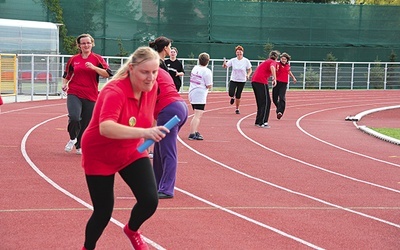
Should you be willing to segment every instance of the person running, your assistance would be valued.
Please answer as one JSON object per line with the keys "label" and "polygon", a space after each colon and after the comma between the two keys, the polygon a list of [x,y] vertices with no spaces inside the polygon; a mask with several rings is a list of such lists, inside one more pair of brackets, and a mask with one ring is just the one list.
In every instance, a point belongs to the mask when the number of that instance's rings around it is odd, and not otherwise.
{"label": "person running", "polygon": [[62,90],[67,93],[68,124],[67,128],[70,139],[65,146],[65,151],[70,153],[75,145],[77,155],[78,154],[82,154],[81,145],[81,139],[83,134],[91,119],[94,106],[98,96],[99,77],[108,78],[112,76],[112,72],[105,60],[99,55],[91,51],[95,45],[93,37],[89,34],[81,34],[76,39],[76,44],[79,50],[78,54],[73,56],[68,60],[63,77]]}
{"label": "person running", "polygon": [[182,85],[182,79],[181,79],[185,72],[184,73],[184,68],[182,64],[177,58],[178,52],[177,48],[173,47],[171,47],[169,59],[164,60],[166,65],[167,65],[169,74],[170,74],[173,79],[175,85],[178,92],[179,92]]}
{"label": "person running", "polygon": [[[235,113],[240,114],[239,108],[240,104],[241,95],[245,85],[246,81],[249,79],[252,72],[252,66],[249,60],[243,56],[244,54],[244,48],[238,44],[235,48],[236,57],[229,60],[228,61],[224,60],[223,64],[223,68],[227,68],[232,67],[232,71],[229,84],[229,89],[228,93],[230,97],[230,104],[236,103]],[[236,97],[236,102],[235,100]]]}
{"label": "person running", "polygon": [[199,55],[198,60],[198,65],[194,66],[191,72],[190,80],[190,84],[188,97],[194,111],[194,114],[190,124],[190,133],[188,139],[191,140],[203,140],[203,136],[198,132],[198,126],[199,128],[201,118],[204,112],[208,93],[208,90],[212,88],[213,83],[213,79],[211,70],[207,67],[210,59],[210,55],[204,52]]}
{"label": "person running", "polygon": [[268,80],[271,75],[272,77],[272,86],[274,87],[276,84],[276,60],[279,58],[280,52],[274,50],[269,53],[269,58],[260,64],[256,69],[252,77],[252,86],[256,101],[257,107],[257,113],[255,123],[257,127],[265,128],[269,128],[268,120],[269,118],[271,102],[271,98],[269,93]]}
{"label": "person running", "polygon": [[123,231],[130,241],[133,249],[148,250],[148,245],[143,239],[139,230],[142,224],[154,214],[158,205],[157,188],[152,165],[146,150],[142,153],[136,150],[145,138],[158,142],[170,131],[163,126],[153,126],[155,105],[157,98],[157,85],[156,81],[159,67],[159,55],[152,49],[148,47],[139,47],[100,92],[98,100],[95,105],[92,119],[82,138],[82,164],[85,174],[87,185],[93,206],[93,212],[86,225],[84,246],[82,250],[94,250],[97,242],[111,218],[114,204],[114,188],[115,174],[118,173],[129,187],[137,200],[131,211],[128,223],[124,226]]}
{"label": "person running", "polygon": [[277,63],[277,73],[276,71],[277,82],[276,86],[272,89],[272,98],[273,102],[276,107],[276,111],[277,119],[281,119],[284,113],[286,105],[286,95],[287,87],[289,79],[289,76],[292,77],[294,84],[298,81],[297,80],[291,71],[289,62],[291,59],[290,55],[285,52],[281,54],[279,63]]}
{"label": "person running", "polygon": [[[177,126],[173,127],[163,140],[154,144],[153,164],[158,190],[159,199],[168,199],[174,197],[174,190],[178,163],[177,148],[177,143],[178,133],[187,120],[188,114],[188,110],[187,105],[184,100],[180,95],[169,72],[160,66],[159,72],[157,77],[158,89],[157,99],[154,116],[159,126],[164,124],[177,114],[180,121]],[[153,48],[157,48],[160,58],[170,55],[168,53],[173,51],[172,48],[170,50],[171,42],[168,38],[161,37],[148,44]]]}

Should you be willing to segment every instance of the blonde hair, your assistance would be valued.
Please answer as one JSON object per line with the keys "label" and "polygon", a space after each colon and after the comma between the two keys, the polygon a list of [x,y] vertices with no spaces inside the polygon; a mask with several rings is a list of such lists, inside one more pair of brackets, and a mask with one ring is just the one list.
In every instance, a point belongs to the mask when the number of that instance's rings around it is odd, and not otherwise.
{"label": "blonde hair", "polygon": [[159,55],[155,50],[151,48],[146,46],[142,46],[142,47],[137,48],[130,56],[123,66],[120,67],[115,74],[112,79],[119,79],[124,78],[128,76],[128,72],[129,66],[130,64],[134,65],[138,65],[144,62],[151,60],[160,60]]}
{"label": "blonde hair", "polygon": [[269,53],[269,58],[275,60],[279,58],[280,54],[280,52],[276,50],[274,50]]}

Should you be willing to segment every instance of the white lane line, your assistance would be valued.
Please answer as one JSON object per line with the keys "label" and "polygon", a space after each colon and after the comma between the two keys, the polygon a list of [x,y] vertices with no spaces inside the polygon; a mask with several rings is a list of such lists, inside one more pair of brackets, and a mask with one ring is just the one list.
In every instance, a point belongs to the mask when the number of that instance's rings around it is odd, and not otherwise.
{"label": "white lane line", "polygon": [[[27,154],[26,149],[26,143],[30,134],[37,128],[42,125],[53,120],[58,119],[66,115],[62,115],[46,120],[36,125],[29,130],[24,136],[21,142],[21,152],[26,161],[35,172],[56,189],[74,200],[84,206],[93,211],[93,207],[89,204],[65,189],[56,183],[42,172],[34,163]],[[144,240],[148,243],[155,248],[159,250],[166,250],[166,249],[143,235]],[[123,228],[124,224],[113,218],[111,218],[111,222],[117,225],[121,228]]]}

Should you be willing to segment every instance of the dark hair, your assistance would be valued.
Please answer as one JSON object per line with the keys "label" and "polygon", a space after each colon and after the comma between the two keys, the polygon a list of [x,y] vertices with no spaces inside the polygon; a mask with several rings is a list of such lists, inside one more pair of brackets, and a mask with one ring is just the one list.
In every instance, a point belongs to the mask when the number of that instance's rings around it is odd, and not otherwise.
{"label": "dark hair", "polygon": [[278,58],[279,58],[280,54],[280,52],[276,50],[274,50],[269,53],[269,58],[275,60]]}
{"label": "dark hair", "polygon": [[209,64],[210,57],[208,53],[203,52],[203,53],[200,54],[198,58],[199,62],[199,64],[203,66],[207,66],[208,62]]}
{"label": "dark hair", "polygon": [[171,43],[173,41],[163,36],[160,36],[153,41],[149,42],[149,47],[153,48],[155,51],[160,52]]}
{"label": "dark hair", "polygon": [[235,52],[238,50],[244,51],[244,48],[240,45],[239,45],[235,47]]}
{"label": "dark hair", "polygon": [[291,57],[288,53],[284,52],[281,54],[281,57],[285,57],[287,60],[288,61],[292,60],[291,59]]}

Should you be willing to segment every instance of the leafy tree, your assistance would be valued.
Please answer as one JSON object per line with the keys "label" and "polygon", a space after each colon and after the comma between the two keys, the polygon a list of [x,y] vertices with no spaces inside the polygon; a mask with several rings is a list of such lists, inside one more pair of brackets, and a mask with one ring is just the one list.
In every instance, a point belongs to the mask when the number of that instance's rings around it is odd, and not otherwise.
{"label": "leafy tree", "polygon": [[375,5],[400,5],[400,0],[356,0],[355,3],[358,4]]}

